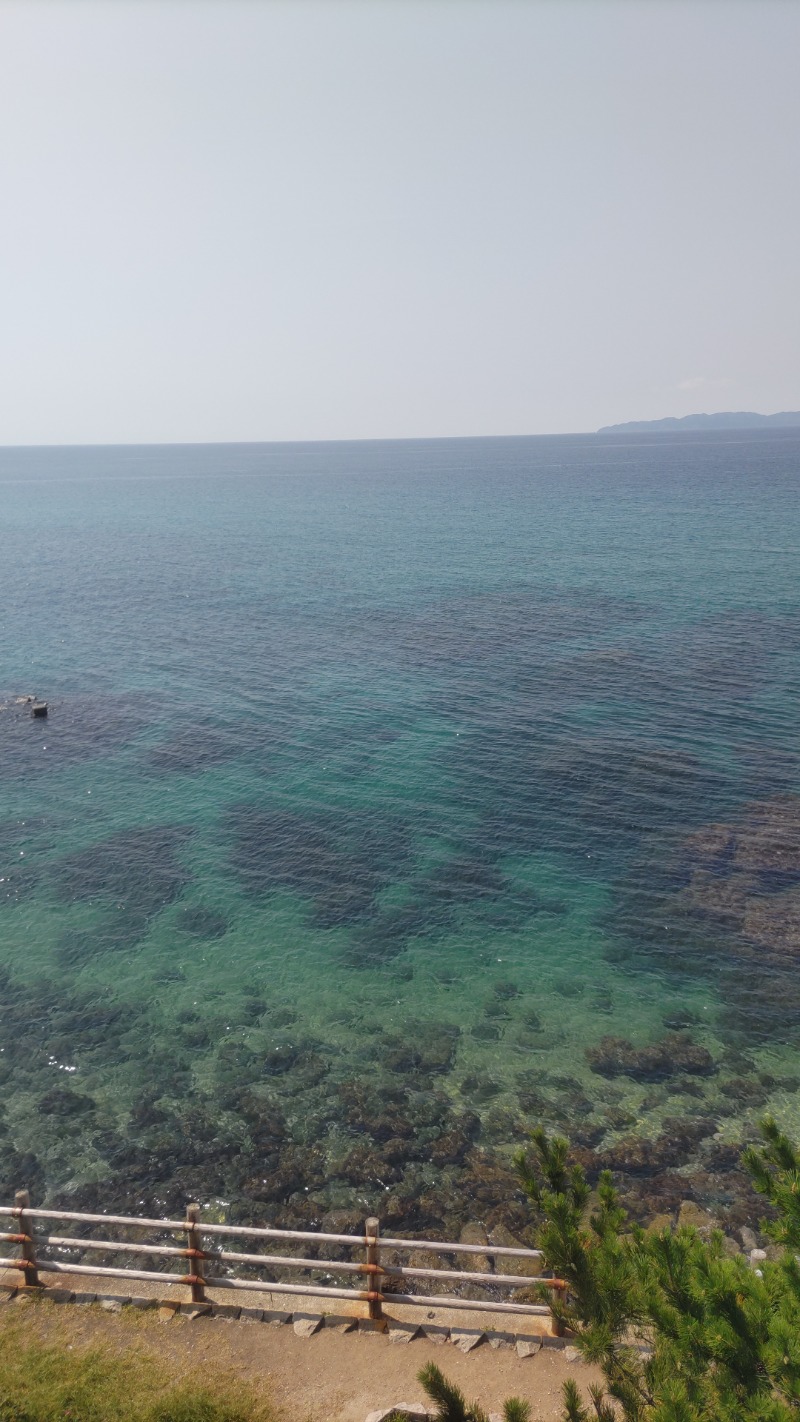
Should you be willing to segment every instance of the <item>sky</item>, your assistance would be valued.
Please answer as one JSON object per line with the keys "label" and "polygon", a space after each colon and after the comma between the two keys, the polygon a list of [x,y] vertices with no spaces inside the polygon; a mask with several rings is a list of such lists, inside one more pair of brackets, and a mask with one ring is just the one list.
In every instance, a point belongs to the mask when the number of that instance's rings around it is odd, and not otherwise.
{"label": "sky", "polygon": [[800,409],[800,3],[796,0],[218,0],[0,0],[0,444],[352,439],[578,432],[618,421],[723,409]]}

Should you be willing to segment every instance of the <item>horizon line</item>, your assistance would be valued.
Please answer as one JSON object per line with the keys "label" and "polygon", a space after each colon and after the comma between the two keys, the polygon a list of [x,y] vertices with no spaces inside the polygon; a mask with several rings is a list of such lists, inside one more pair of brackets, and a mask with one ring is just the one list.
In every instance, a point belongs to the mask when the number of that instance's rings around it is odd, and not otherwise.
{"label": "horizon line", "polygon": [[[47,449],[113,449],[283,446],[334,444],[359,444],[461,442],[480,440],[507,440],[589,438],[606,432],[669,434],[676,431],[656,430],[627,430],[630,425],[654,426],[668,420],[678,423],[700,416],[712,418],[722,415],[754,415],[767,420],[782,414],[796,414],[800,412],[781,410],[769,415],[748,411],[697,411],[687,416],[663,416],[650,419],[632,419],[605,424],[593,430],[533,432],[431,435],[336,436],[327,438],[189,439],[89,440],[0,442],[0,450]],[[703,431],[694,430],[685,432],[696,434]]]}
{"label": "horizon line", "polygon": [[91,448],[138,448],[242,447],[266,445],[295,445],[373,443],[434,442],[504,439],[575,438],[590,437],[600,432],[596,430],[583,431],[492,434],[445,435],[368,436],[292,439],[196,439],[65,441],[0,443],[0,450]]}

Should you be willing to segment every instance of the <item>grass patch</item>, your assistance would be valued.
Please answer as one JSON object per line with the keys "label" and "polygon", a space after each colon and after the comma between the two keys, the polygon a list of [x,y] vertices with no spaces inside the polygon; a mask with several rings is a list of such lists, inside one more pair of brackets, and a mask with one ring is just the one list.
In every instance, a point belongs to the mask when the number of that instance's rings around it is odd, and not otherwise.
{"label": "grass patch", "polygon": [[275,1422],[274,1412],[245,1385],[205,1373],[195,1381],[175,1381],[161,1362],[135,1343],[119,1355],[104,1345],[85,1346],[37,1337],[36,1317],[47,1310],[47,1304],[29,1304],[20,1318],[11,1313],[13,1306],[4,1307],[0,1328],[0,1422]]}

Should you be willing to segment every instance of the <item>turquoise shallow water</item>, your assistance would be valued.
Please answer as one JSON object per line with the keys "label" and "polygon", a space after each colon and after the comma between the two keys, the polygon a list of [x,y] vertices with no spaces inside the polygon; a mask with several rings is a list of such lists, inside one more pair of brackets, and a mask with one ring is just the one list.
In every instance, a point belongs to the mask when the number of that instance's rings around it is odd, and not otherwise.
{"label": "turquoise shallow water", "polygon": [[[800,1077],[795,1066],[800,972],[800,770],[797,741],[800,436],[778,430],[767,435],[582,437],[347,444],[0,451],[4,577],[0,734],[0,961],[5,967],[0,1035],[5,1191],[25,1183],[41,1195],[166,1206],[196,1195],[238,1215],[307,1220],[378,1205],[406,1229],[452,1226],[463,1216],[511,1208],[507,1150],[534,1118],[568,1129],[589,1163],[612,1163],[642,1214],[691,1193],[729,1211],[745,1206],[733,1151],[766,1106],[800,1134]],[[18,696],[47,696],[49,720],[33,721]]]}

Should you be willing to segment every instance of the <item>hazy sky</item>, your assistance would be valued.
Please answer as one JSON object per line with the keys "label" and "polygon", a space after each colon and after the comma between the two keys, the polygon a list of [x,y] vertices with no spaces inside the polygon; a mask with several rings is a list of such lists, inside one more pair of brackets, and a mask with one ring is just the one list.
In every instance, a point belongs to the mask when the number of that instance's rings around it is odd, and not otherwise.
{"label": "hazy sky", "polygon": [[617,420],[718,409],[800,409],[800,3],[793,0],[203,0],[0,0],[0,443],[309,439],[581,431]]}

